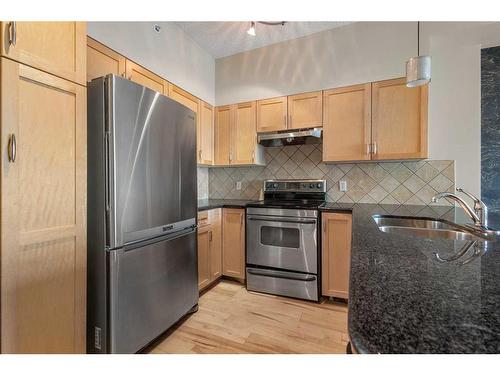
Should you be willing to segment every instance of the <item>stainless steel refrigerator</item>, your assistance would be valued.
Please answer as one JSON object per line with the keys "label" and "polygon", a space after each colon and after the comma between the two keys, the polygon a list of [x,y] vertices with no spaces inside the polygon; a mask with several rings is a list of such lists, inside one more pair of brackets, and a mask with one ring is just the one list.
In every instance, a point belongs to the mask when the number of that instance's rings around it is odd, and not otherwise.
{"label": "stainless steel refrigerator", "polygon": [[147,345],[188,313],[196,310],[198,301],[196,234],[197,201],[196,160],[196,114],[188,108],[148,88],[114,75],[108,75],[88,83],[88,251],[87,350],[91,353],[135,353]]}

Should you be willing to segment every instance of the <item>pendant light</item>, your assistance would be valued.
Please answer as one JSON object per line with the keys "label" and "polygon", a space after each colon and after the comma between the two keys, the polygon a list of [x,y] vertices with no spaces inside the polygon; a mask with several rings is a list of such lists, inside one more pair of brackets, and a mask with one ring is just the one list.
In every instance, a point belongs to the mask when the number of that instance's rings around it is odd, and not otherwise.
{"label": "pendant light", "polygon": [[431,81],[431,56],[420,56],[419,44],[420,42],[420,21],[417,24],[417,57],[413,57],[409,59],[406,63],[406,87],[416,87],[427,84]]}

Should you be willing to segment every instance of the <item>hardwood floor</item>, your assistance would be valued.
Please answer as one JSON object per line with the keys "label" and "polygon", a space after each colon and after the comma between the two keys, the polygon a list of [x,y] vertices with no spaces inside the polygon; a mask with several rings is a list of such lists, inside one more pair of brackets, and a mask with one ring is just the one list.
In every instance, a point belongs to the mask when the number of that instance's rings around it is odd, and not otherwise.
{"label": "hardwood floor", "polygon": [[325,301],[320,304],[261,294],[247,291],[243,285],[228,281],[222,281],[199,298],[199,311],[191,316],[166,338],[155,346],[150,352],[159,354],[174,353],[344,353],[348,342],[347,327],[347,305],[337,302]]}

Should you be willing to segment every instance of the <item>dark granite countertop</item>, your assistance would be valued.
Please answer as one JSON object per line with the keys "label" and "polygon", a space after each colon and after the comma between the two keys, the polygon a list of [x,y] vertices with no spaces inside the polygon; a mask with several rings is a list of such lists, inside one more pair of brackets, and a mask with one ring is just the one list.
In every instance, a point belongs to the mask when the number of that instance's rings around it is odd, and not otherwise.
{"label": "dark granite countertop", "polygon": [[202,211],[211,209],[224,207],[229,208],[245,208],[248,203],[256,202],[256,200],[248,200],[226,199],[199,199],[198,202],[198,211]]}
{"label": "dark granite countertop", "polygon": [[[349,332],[351,343],[356,351],[363,353],[500,353],[500,241],[488,242],[483,255],[474,258],[466,264],[461,264],[474,250],[469,251],[464,258],[452,262],[440,263],[433,254],[438,253],[444,258],[460,250],[465,242],[442,239],[431,239],[384,233],[379,230],[371,215],[378,214],[439,218],[459,223],[469,222],[461,208],[428,206],[402,206],[367,204],[343,204],[327,203],[321,210],[352,211],[353,221],[349,302]],[[499,216],[491,215],[489,225],[494,228],[500,228]]]}

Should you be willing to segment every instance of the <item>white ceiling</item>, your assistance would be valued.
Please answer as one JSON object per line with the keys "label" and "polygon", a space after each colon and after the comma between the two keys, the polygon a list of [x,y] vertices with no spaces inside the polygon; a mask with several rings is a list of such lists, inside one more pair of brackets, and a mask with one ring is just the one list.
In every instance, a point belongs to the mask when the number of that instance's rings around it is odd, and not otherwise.
{"label": "white ceiling", "polygon": [[175,22],[180,27],[215,58],[219,58],[232,55],[241,52],[292,39],[298,38],[321,31],[349,24],[351,22],[286,22],[284,26],[270,26],[257,23],[256,30],[256,36],[247,35],[247,30],[250,26],[250,22]]}

